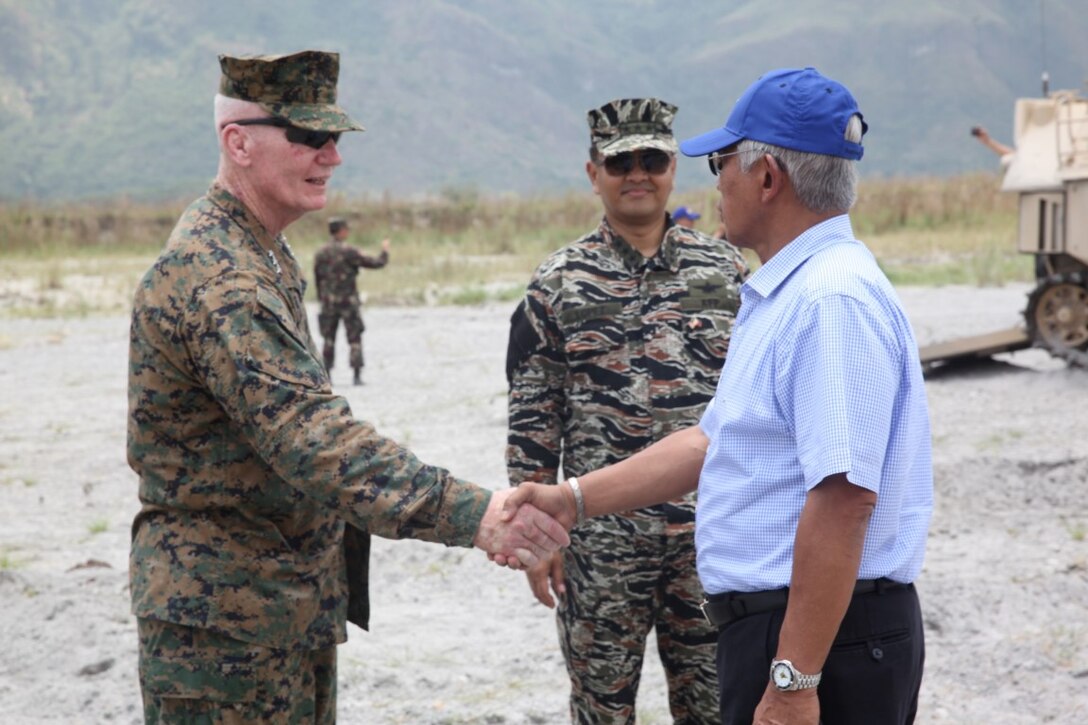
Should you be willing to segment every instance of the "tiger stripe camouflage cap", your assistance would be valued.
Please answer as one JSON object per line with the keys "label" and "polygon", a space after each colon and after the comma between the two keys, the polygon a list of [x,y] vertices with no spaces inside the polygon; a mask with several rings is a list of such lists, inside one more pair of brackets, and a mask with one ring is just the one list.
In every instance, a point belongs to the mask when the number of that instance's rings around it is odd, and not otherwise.
{"label": "tiger stripe camouflage cap", "polygon": [[655,98],[633,98],[614,100],[588,112],[587,117],[590,129],[591,144],[603,158],[627,151],[653,148],[676,154],[678,148],[672,129],[673,119],[678,109],[673,105]]}
{"label": "tiger stripe camouflage cap", "polygon": [[310,130],[327,131],[361,131],[365,129],[336,104],[339,61],[339,53],[307,50],[292,54],[239,57],[220,55],[219,60],[222,72],[219,88],[220,95],[256,103],[273,116],[289,121],[293,125]]}

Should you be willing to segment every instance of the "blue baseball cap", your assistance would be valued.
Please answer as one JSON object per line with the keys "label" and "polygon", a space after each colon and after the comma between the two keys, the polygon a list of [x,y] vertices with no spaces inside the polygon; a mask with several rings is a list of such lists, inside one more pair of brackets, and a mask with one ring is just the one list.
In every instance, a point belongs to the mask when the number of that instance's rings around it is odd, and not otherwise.
{"label": "blue baseball cap", "polygon": [[[724,126],[682,142],[679,149],[687,156],[707,155],[746,139],[804,152],[828,155],[855,160],[862,159],[864,150],[861,144],[847,141],[844,136],[849,119],[855,114],[861,115],[855,99],[843,85],[822,75],[812,67],[801,69],[779,69],[766,73],[749,86],[735,104]],[[869,129],[862,120],[863,133]]]}
{"label": "blue baseball cap", "polygon": [[678,206],[672,213],[671,215],[674,220],[681,219],[685,219],[698,220],[701,216],[701,215],[685,206]]}

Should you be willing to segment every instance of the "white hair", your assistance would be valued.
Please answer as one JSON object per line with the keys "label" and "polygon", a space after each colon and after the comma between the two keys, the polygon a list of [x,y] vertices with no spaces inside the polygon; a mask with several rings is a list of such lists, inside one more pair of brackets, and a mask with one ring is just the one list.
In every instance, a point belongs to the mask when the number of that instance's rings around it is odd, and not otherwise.
{"label": "white hair", "polygon": [[[857,170],[853,160],[835,156],[798,151],[746,139],[738,143],[737,150],[754,152],[739,154],[741,172],[747,173],[758,158],[769,153],[789,177],[799,200],[810,211],[821,213],[836,211],[845,212],[853,206],[857,195]],[[856,114],[849,119],[844,135],[845,140],[860,144],[863,134],[861,117]]]}
{"label": "white hair", "polygon": [[258,118],[270,115],[257,104],[252,102],[225,96],[217,93],[214,99],[214,119],[217,132],[226,123],[244,118]]}

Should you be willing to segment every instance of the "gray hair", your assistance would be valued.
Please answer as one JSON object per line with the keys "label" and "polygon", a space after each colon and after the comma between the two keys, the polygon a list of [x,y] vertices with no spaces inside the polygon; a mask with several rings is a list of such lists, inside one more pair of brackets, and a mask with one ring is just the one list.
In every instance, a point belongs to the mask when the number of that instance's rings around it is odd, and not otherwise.
{"label": "gray hair", "polygon": [[225,96],[217,93],[214,100],[214,118],[217,131],[228,122],[248,117],[263,117],[269,115],[257,104],[252,102]]}
{"label": "gray hair", "polygon": [[[857,198],[857,176],[856,165],[852,160],[834,156],[799,151],[746,139],[738,144],[737,151],[752,152],[739,154],[740,170],[745,173],[749,172],[756,160],[769,153],[789,177],[799,200],[808,210],[819,213],[850,210]],[[863,135],[861,117],[856,114],[850,118],[843,138],[854,143],[860,143]]]}

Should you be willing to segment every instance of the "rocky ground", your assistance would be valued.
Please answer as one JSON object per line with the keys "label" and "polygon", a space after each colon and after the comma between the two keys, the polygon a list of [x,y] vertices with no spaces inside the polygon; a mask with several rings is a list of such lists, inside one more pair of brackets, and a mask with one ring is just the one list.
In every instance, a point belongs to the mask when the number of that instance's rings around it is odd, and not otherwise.
{"label": "rocky ground", "polygon": [[[1088,370],[1071,370],[1039,351],[1024,351],[989,361],[935,371],[928,378],[935,450],[936,507],[925,568],[918,584],[926,618],[928,656],[920,719],[924,723],[1076,723],[1088,721]],[[0,319],[0,696],[0,722],[139,723],[134,621],[128,612],[127,568],[128,528],[136,509],[136,480],[125,461],[127,318],[115,316],[57,320]],[[499,570],[476,551],[378,539],[372,561],[373,617],[369,634],[353,628],[340,653],[340,721],[350,723],[563,723],[567,685],[550,611],[535,602],[520,574]],[[356,413],[434,462],[493,487],[504,486],[505,388],[503,365],[508,307],[478,308],[382,308],[367,310],[367,385],[353,389],[346,367],[335,370],[334,381]],[[905,289],[900,292],[922,342],[1015,325],[1026,287],[995,289]],[[645,667],[639,711],[640,723],[669,723],[661,666],[651,659]]]}

